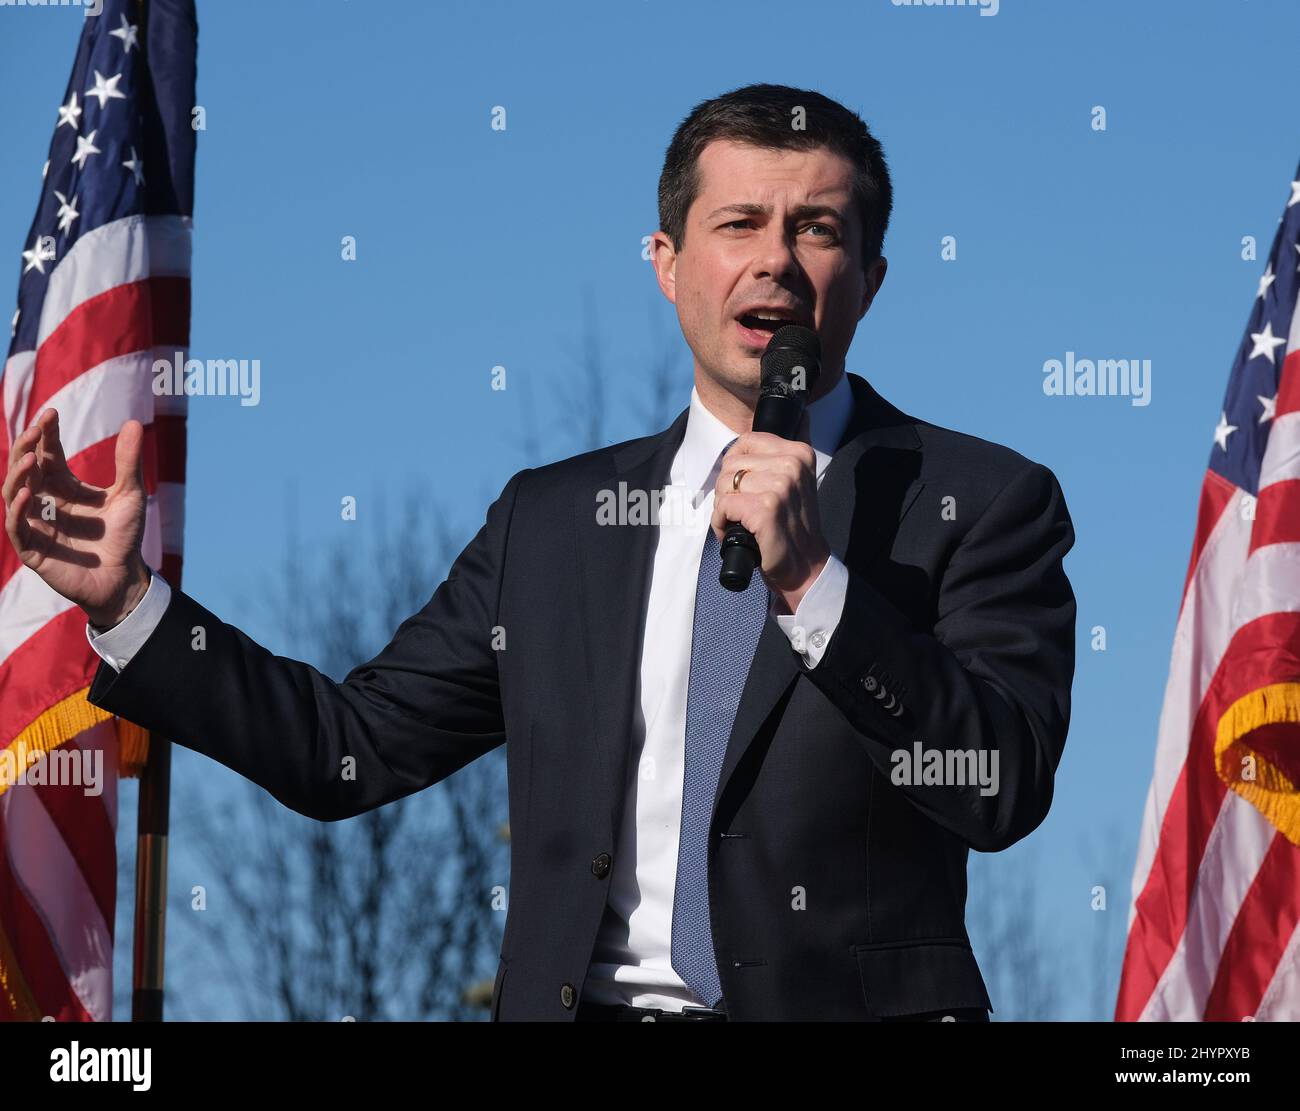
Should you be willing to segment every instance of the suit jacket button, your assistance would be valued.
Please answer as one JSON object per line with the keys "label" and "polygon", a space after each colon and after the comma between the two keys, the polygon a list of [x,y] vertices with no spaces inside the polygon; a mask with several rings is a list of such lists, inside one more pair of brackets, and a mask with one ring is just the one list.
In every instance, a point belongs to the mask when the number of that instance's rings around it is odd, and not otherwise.
{"label": "suit jacket button", "polygon": [[874,676],[866,676],[862,681],[864,688],[869,692],[874,692],[878,685],[878,683]]}
{"label": "suit jacket button", "polygon": [[874,697],[878,700],[882,701],[888,697],[891,697],[885,687],[882,684],[875,692]]}
{"label": "suit jacket button", "polygon": [[572,984],[566,982],[561,987],[560,995],[563,1006],[567,1009],[572,1009],[576,1001],[576,992]]}
{"label": "suit jacket button", "polygon": [[903,705],[900,701],[891,712],[894,717],[901,717],[904,711]]}
{"label": "suit jacket button", "polygon": [[601,853],[592,860],[591,867],[592,873],[598,878],[602,878],[609,872],[611,863],[611,858],[609,854],[605,853]]}
{"label": "suit jacket button", "polygon": [[883,706],[884,709],[892,713],[894,709],[898,704],[892,694],[889,694]]}

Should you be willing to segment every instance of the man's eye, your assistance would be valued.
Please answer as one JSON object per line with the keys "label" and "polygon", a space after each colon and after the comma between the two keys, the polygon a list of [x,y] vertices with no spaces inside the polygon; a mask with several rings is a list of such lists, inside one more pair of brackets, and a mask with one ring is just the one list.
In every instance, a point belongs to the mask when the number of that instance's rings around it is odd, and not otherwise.
{"label": "man's eye", "polygon": [[[830,234],[826,237],[833,241],[838,239],[838,234],[834,228],[829,225],[819,223],[815,223],[804,226],[807,228],[819,228]],[[729,228],[738,227],[742,225],[752,225],[753,221],[750,219],[742,219],[723,224],[722,228]]]}

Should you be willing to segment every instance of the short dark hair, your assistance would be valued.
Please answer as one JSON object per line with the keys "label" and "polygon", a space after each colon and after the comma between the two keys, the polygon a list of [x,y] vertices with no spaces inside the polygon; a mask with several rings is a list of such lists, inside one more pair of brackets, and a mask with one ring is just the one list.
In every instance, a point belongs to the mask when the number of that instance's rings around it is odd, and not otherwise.
{"label": "short dark hair", "polygon": [[[892,208],[892,186],[881,146],[857,114],[822,94],[781,85],[751,84],[698,104],[679,125],[666,152],[658,190],[660,228],[670,237],[677,251],[684,246],[687,213],[699,192],[698,155],[714,140],[730,140],[772,149],[806,150],[824,146],[849,160],[856,168],[851,192],[860,215],[864,271],[881,256],[884,238]],[[804,131],[792,127],[796,107],[804,109]]]}

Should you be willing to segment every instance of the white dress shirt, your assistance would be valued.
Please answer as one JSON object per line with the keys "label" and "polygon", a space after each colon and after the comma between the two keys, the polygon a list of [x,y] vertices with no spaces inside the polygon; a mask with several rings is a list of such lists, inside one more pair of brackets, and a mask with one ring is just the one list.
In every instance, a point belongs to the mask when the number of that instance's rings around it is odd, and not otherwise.
{"label": "white dress shirt", "polygon": [[[583,993],[587,1001],[669,1009],[706,1005],[691,992],[671,966],[670,945],[682,802],[686,708],[696,587],[700,559],[713,508],[713,493],[725,449],[737,435],[706,408],[693,386],[684,439],[674,457],[661,509],[648,595],[631,760],[623,818],[614,859],[609,897]],[[769,611],[809,666],[817,665],[841,616],[848,583],[848,571],[833,553],[792,616]],[[93,649],[115,670],[122,671],[160,621],[170,599],[169,585],[155,573],[141,602],[121,623],[102,633],[86,632]],[[819,484],[851,418],[853,401],[847,375],[842,373],[831,391],[807,406],[808,439],[816,454],[816,477]]]}
{"label": "white dress shirt", "polygon": [[[685,435],[670,469],[670,491],[689,493],[697,515],[678,514],[661,523],[652,565],[639,676],[639,713],[634,714],[634,733],[622,826],[616,844],[609,897],[582,997],[593,1002],[678,1010],[683,1006],[708,1006],[688,989],[671,964],[671,931],[682,807],[686,709],[698,568],[714,505],[714,489],[725,449],[736,434],[706,408],[693,388]],[[772,615],[810,667],[818,663],[842,612],[848,579],[847,570],[833,554],[792,615]],[[831,391],[808,406],[809,441],[815,452],[818,484],[841,439],[852,412],[852,391],[843,373]]]}

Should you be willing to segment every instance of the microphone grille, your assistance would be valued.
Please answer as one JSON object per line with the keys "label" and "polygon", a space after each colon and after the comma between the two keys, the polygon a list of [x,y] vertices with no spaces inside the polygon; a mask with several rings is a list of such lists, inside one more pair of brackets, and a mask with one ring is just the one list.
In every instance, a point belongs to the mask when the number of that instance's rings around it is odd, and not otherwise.
{"label": "microphone grille", "polygon": [[787,387],[797,368],[802,367],[804,371],[804,388],[811,392],[820,373],[821,343],[816,332],[802,325],[788,324],[776,330],[761,358],[761,387],[769,387],[783,385]]}

